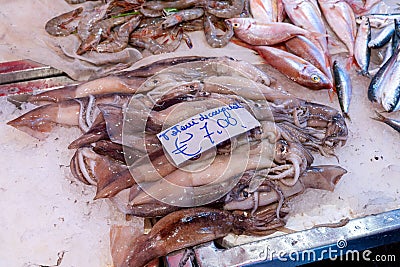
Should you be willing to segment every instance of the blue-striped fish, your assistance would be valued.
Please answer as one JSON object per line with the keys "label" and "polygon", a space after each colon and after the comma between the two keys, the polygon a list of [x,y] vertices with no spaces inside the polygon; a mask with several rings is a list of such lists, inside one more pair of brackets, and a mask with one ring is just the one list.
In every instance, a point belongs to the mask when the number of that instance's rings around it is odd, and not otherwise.
{"label": "blue-striped fish", "polygon": [[335,86],[338,97],[338,99],[343,116],[349,119],[350,119],[348,112],[349,112],[349,108],[352,96],[352,85],[350,76],[346,69],[339,65],[338,61],[334,61],[333,66],[334,78],[335,82]]}
{"label": "blue-striped fish", "polygon": [[389,24],[384,28],[368,43],[368,47],[373,48],[380,48],[382,47],[390,41],[395,31],[395,29],[394,24]]}

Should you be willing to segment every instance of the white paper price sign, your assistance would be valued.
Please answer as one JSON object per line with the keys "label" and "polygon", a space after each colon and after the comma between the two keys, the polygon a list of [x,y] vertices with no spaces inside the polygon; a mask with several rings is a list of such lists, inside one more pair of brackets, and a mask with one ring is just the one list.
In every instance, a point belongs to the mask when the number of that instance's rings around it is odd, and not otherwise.
{"label": "white paper price sign", "polygon": [[194,157],[226,140],[259,126],[261,124],[239,103],[235,102],[218,108],[212,109],[194,116],[171,127],[159,133],[157,136],[161,143],[176,165],[178,165]]}

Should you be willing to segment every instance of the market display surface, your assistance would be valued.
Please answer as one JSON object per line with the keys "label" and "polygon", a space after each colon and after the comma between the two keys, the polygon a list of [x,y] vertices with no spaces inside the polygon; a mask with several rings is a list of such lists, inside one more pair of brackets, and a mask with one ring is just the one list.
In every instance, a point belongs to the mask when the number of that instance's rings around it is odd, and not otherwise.
{"label": "market display surface", "polygon": [[[226,249],[294,231],[300,231],[320,225],[327,227],[342,227],[348,220],[399,208],[400,168],[397,150],[399,125],[396,112],[400,107],[398,59],[400,28],[395,15],[367,15],[374,11],[386,14],[395,10],[384,3],[321,1],[307,1],[170,1],[110,1],[106,3],[90,1],[81,5],[60,3],[60,15],[52,15],[42,22],[40,32],[48,39],[47,49],[58,56],[44,61],[58,61],[59,68],[75,79],[74,84],[53,90],[38,90],[25,96],[21,104],[19,96],[1,97],[1,116],[3,180],[2,185],[3,209],[15,215],[0,218],[7,231],[1,234],[3,239],[14,243],[1,250],[0,263],[19,266],[142,266],[146,265],[189,266],[193,261],[202,266],[211,266],[195,248],[212,241]],[[18,50],[10,56],[10,48],[5,45],[0,51],[8,60],[32,55]],[[37,50],[46,55],[46,47]],[[26,220],[16,219],[22,215]]]}

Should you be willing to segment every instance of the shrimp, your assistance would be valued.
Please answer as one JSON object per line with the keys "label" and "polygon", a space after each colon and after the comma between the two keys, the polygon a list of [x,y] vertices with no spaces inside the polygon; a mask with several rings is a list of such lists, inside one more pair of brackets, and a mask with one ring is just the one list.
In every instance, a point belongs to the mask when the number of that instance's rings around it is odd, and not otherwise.
{"label": "shrimp", "polygon": [[198,31],[202,31],[204,29],[204,25],[203,18],[199,18],[201,19],[197,19],[187,22],[183,23],[182,26],[183,30],[186,32]]}
{"label": "shrimp", "polygon": [[161,27],[161,23],[164,21],[160,18],[153,18],[149,22],[149,18],[144,18],[146,19],[142,19],[142,21],[138,27],[138,28],[133,31],[130,35],[130,39],[140,39],[144,37],[155,39],[168,35],[168,31],[167,31]]}
{"label": "shrimp", "polygon": [[108,37],[111,31],[112,27],[122,24],[130,20],[133,16],[126,16],[124,17],[114,17],[107,19],[101,21],[97,23],[91,31],[90,34],[87,39],[83,40],[76,53],[79,55],[81,55],[87,51],[96,48],[96,47],[100,42],[102,37]]}
{"label": "shrimp", "polygon": [[141,39],[134,40],[130,40],[130,44],[137,47],[144,48],[148,50],[153,54],[159,54],[171,52],[176,50],[179,46],[183,37],[183,30],[179,27],[175,36],[171,36],[170,34],[171,39],[170,37],[171,42],[168,43],[168,40],[164,41],[163,43],[159,43],[158,41],[151,38],[146,37]]}
{"label": "shrimp", "polygon": [[139,25],[141,18],[141,16],[137,16],[122,25],[119,29],[117,33],[114,34],[114,37],[112,41],[100,43],[96,48],[97,53],[98,52],[118,52],[126,48],[128,44],[130,35],[133,30]]}
{"label": "shrimp", "polygon": [[226,31],[225,33],[221,35],[217,34],[217,30],[213,22],[216,18],[215,16],[211,15],[206,15],[204,18],[204,31],[207,42],[211,47],[216,48],[220,48],[226,46],[229,42],[233,36],[234,33],[232,24],[228,21],[225,22]]}
{"label": "shrimp", "polygon": [[158,11],[163,11],[164,9],[173,8],[181,9],[185,9],[193,7],[198,4],[199,4],[199,0],[179,0],[177,1],[149,1],[142,5],[143,10],[144,9],[148,9]]}
{"label": "shrimp", "polygon": [[241,14],[243,10],[245,5],[245,1],[243,0],[232,0],[231,2],[232,4],[227,7],[219,8],[215,8],[212,6],[219,6],[216,4],[212,4],[213,0],[206,8],[207,12],[217,17],[224,18],[232,18]]}
{"label": "shrimp", "polygon": [[50,35],[57,36],[66,36],[70,34],[76,30],[77,28],[77,20],[82,12],[84,8],[80,7],[78,8],[73,10],[69,12],[64,13],[51,19],[46,23],[45,27],[46,33],[47,31]]}
{"label": "shrimp", "polygon": [[78,4],[83,3],[87,1],[97,1],[95,0],[64,0],[69,4]]}
{"label": "shrimp", "polygon": [[200,18],[204,15],[204,10],[201,8],[195,8],[191,9],[188,9],[180,11],[168,16],[162,24],[161,24],[163,29],[174,26],[182,22],[188,21]]}
{"label": "shrimp", "polygon": [[106,14],[111,2],[108,4],[97,7],[92,10],[88,11],[85,11],[80,20],[77,27],[77,33],[79,37],[81,40],[85,40],[88,38],[93,27],[97,22],[103,19]]}
{"label": "shrimp", "polygon": [[151,18],[157,18],[162,16],[163,15],[163,11],[162,10],[158,10],[146,9],[145,7],[141,6],[140,9],[140,13],[146,17]]}

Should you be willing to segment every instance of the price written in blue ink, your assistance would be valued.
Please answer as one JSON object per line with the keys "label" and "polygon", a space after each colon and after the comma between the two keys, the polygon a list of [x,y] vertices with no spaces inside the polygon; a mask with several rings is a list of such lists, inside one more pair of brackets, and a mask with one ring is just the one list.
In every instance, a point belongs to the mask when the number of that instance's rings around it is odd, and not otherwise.
{"label": "price written in blue ink", "polygon": [[167,129],[156,135],[168,154],[172,159],[176,165],[178,165],[192,158],[197,156],[211,148],[216,146],[222,142],[261,125],[240,103],[235,102],[231,104],[209,110],[205,112],[198,114]]}

